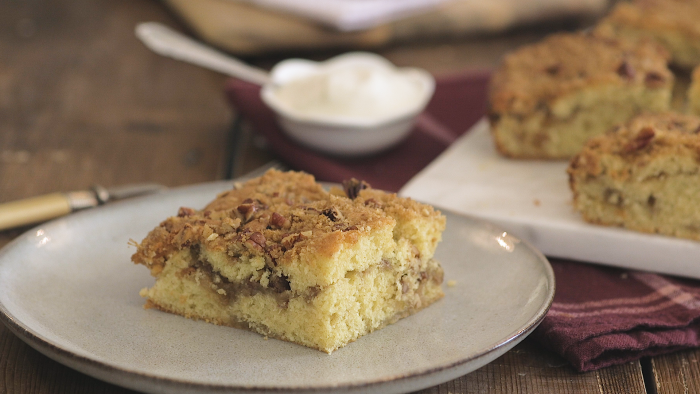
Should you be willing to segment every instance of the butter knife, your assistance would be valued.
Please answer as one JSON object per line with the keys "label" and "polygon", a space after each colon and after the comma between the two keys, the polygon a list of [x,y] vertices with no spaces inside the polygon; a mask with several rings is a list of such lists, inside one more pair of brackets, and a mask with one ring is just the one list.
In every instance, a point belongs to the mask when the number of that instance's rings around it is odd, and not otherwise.
{"label": "butter knife", "polygon": [[132,184],[107,189],[98,185],[93,186],[90,190],[84,190],[68,192],[58,192],[11,202],[0,204],[0,231],[11,228],[37,223],[59,217],[80,210],[95,207],[111,201],[158,192],[167,189],[163,186],[156,184]]}

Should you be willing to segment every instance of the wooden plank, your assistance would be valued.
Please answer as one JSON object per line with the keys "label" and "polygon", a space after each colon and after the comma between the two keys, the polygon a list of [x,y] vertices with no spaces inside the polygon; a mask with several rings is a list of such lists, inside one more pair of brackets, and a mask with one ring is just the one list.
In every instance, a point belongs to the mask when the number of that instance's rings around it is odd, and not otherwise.
{"label": "wooden plank", "polygon": [[700,350],[694,349],[651,358],[651,375],[653,387],[656,391],[650,390],[659,394],[684,393],[700,393]]}
{"label": "wooden plank", "polygon": [[0,202],[46,192],[87,187],[94,183],[109,185],[143,181],[155,181],[171,186],[214,180],[225,173],[225,145],[232,114],[223,96],[223,76],[197,67],[158,56],[147,49],[134,37],[133,30],[137,22],[156,19],[177,26],[157,2],[127,1],[83,1],[24,2],[3,2],[0,6],[0,24],[5,30],[0,45],[2,56],[0,81]]}
{"label": "wooden plank", "polygon": [[136,392],[103,382],[78,372],[49,359],[27,345],[7,329],[4,325],[0,324],[0,377],[0,393],[40,393],[63,394],[127,394]]}
{"label": "wooden plank", "polygon": [[426,394],[468,393],[472,394],[489,393],[499,394],[522,393],[544,394],[549,393],[578,393],[641,394],[646,392],[640,364],[635,362],[586,373],[577,373],[564,359],[553,353],[545,350],[534,341],[527,339],[493,362],[472,373],[452,381],[417,393]]}

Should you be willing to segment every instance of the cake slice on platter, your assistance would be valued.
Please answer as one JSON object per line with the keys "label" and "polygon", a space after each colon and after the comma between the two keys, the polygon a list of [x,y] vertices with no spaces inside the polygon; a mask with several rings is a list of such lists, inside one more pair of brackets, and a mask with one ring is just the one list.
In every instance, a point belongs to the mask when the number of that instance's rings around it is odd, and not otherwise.
{"label": "cake slice on platter", "polygon": [[561,33],[552,35],[540,42],[523,47],[507,55],[492,77],[489,95],[489,121],[497,149],[504,156],[522,159],[569,159],[575,155],[589,138],[603,134],[617,123],[624,122],[643,112],[663,112],[669,109],[674,78],[667,66],[667,52],[660,46],[650,41],[631,42],[590,33]]}
{"label": "cake slice on platter", "polygon": [[570,163],[568,170],[574,205],[586,221],[603,225],[620,226],[639,231],[700,240],[700,117],[675,113],[641,115],[601,136],[591,139],[584,148]]}

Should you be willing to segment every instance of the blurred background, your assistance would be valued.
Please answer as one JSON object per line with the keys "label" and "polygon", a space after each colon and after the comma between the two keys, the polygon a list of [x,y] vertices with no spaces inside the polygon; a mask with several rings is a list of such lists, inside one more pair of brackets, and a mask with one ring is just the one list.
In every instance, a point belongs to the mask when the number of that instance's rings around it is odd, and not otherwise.
{"label": "blurred background", "polygon": [[244,123],[237,126],[242,132],[234,148],[231,139],[237,112],[224,98],[226,76],[153,54],[133,36],[134,26],[141,21],[157,21],[217,47],[250,63],[268,69],[283,59],[296,56],[320,61],[349,50],[369,50],[383,55],[398,66],[420,66],[438,77],[494,68],[504,53],[555,31],[585,28],[608,8],[607,0],[538,0],[452,1],[338,0],[323,2],[244,1],[228,0],[127,0],[118,2],[93,0],[9,0],[0,2],[0,200],[5,201],[56,190],[80,189],[94,183],[109,185],[147,181],[173,186],[202,182],[242,174],[275,157]]}

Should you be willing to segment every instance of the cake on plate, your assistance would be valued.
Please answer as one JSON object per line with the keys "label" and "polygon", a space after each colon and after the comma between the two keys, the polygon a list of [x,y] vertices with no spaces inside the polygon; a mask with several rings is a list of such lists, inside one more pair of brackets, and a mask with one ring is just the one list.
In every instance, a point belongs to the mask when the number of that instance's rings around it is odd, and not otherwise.
{"label": "cake on plate", "polygon": [[146,265],[156,280],[153,286],[140,292],[147,300],[145,306],[216,324],[252,330],[263,335],[296,343],[329,353],[362,336],[414,313],[443,297],[442,288],[443,270],[433,256],[445,225],[445,217],[430,206],[370,188],[365,182],[353,180],[327,191],[307,173],[271,171],[221,194],[203,209],[180,208],[178,214],[165,220],[148,234],[132,257],[134,263]]}

